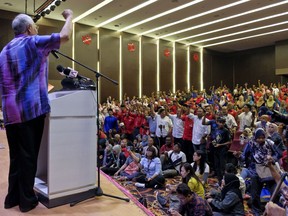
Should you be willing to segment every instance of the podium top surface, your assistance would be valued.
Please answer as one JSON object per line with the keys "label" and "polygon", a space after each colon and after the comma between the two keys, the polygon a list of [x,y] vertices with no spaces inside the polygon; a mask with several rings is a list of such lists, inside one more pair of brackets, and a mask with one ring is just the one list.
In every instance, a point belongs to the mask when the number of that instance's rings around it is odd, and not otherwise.
{"label": "podium top surface", "polygon": [[48,94],[50,102],[51,110],[50,117],[72,116],[76,117],[77,116],[96,116],[97,110],[97,101],[96,92],[92,90],[76,90],[74,91],[61,91],[55,92]]}

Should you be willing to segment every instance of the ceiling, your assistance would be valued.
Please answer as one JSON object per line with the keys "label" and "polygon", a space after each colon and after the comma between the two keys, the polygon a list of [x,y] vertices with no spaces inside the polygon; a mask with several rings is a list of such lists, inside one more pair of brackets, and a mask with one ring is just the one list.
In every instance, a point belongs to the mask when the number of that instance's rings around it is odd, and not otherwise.
{"label": "ceiling", "polygon": [[[273,45],[278,41],[287,40],[288,36],[288,0],[180,0],[72,0],[65,0],[55,10],[44,17],[51,19],[63,20],[61,13],[65,8],[73,9],[75,21],[83,24],[136,34],[187,44],[204,47],[213,50],[223,52],[231,52]],[[34,11],[47,0],[0,0],[0,9],[22,13],[26,12],[31,15],[35,15]],[[125,15],[122,13],[132,11],[132,9],[143,4],[148,5],[129,14]],[[82,18],[78,17],[85,12],[97,8],[99,9]],[[109,23],[109,20],[117,15],[119,17]],[[185,7],[188,3],[191,6]],[[164,12],[169,14],[163,15]]]}

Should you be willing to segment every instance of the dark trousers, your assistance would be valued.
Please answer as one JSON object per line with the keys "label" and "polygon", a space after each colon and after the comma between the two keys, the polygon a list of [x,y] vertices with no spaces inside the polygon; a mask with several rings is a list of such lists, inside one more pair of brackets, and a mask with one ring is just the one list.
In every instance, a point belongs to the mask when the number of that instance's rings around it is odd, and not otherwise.
{"label": "dark trousers", "polygon": [[147,174],[139,173],[135,178],[137,182],[141,183],[145,183],[145,187],[148,188],[153,188],[157,185],[159,187],[163,187],[165,184],[165,178],[160,174],[153,179],[154,180],[148,181],[147,182],[146,175]]}
{"label": "dark trousers", "polygon": [[8,193],[5,199],[5,206],[9,207],[19,205],[20,209],[28,209],[35,205],[38,202],[33,189],[34,185],[35,177],[37,169],[37,160],[42,137],[44,127],[44,123],[45,115],[39,117],[29,121],[23,123],[7,125],[6,128],[6,133],[9,145],[10,163],[8,182]]}
{"label": "dark trousers", "polygon": [[111,167],[102,167],[101,169],[105,174],[113,176],[111,175],[114,175],[119,169],[120,168]]}
{"label": "dark trousers", "polygon": [[194,150],[193,145],[191,140],[183,140],[182,149],[183,152],[185,153],[186,157],[188,163],[192,163],[193,162],[193,158]]}
{"label": "dark trousers", "polygon": [[225,172],[225,168],[227,161],[227,153],[228,149],[225,145],[224,147],[216,147],[214,153],[214,167],[216,172],[217,178],[219,182],[219,185],[221,185],[221,183],[223,176]]}

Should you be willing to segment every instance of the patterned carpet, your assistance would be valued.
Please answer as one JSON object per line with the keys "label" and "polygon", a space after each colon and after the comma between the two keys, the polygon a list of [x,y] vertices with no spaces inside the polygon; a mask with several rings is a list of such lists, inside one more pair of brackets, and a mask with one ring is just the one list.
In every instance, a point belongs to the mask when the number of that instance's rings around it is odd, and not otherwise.
{"label": "patterned carpet", "polygon": [[[166,188],[155,189],[149,188],[138,188],[136,187],[134,182],[130,181],[119,181],[103,173],[101,174],[105,175],[108,179],[108,180],[112,182],[124,193],[137,205],[144,211],[145,211],[147,215],[149,215],[154,216],[152,215],[159,216],[168,215],[169,203],[166,204],[168,205],[162,206],[157,200],[156,195],[157,193],[166,198],[168,198],[168,194],[166,190]],[[181,183],[181,178],[182,177],[178,176],[177,177],[171,178],[166,179],[166,184],[175,185],[177,185],[180,181]],[[212,189],[217,182],[217,180],[209,177],[208,181],[208,185],[206,189],[206,191],[208,191]],[[248,216],[253,216],[253,215],[247,204],[247,200],[244,201],[245,215]],[[145,198],[146,200],[145,206],[142,205],[142,204],[138,201],[142,199]]]}

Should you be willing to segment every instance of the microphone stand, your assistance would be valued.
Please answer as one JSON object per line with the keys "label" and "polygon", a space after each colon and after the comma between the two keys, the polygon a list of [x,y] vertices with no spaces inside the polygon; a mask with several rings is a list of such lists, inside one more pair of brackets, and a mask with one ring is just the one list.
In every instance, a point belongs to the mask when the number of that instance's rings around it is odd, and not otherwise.
{"label": "microphone stand", "polygon": [[[104,193],[100,186],[100,165],[98,162],[98,155],[97,157],[97,170],[98,174],[97,178],[97,186],[94,190],[93,196],[87,198],[87,197],[80,199],[71,203],[70,204],[71,207],[74,206],[79,203],[88,199],[92,198],[96,196],[105,196],[122,200],[129,202],[130,200],[129,198],[125,198],[112,195]],[[58,59],[59,58],[57,54],[59,54],[64,57],[70,60],[87,69],[94,73],[96,78],[96,95],[97,101],[98,99],[98,91],[99,77],[102,77],[108,80],[116,85],[118,85],[118,82],[102,74],[87,66],[64,54],[57,50],[52,50],[51,52],[54,57]],[[99,116],[98,101],[97,102],[97,110],[96,114],[97,122],[97,129],[99,132],[99,125],[100,127],[99,120]],[[99,151],[99,143],[98,143],[97,144],[97,155]],[[98,141],[99,135],[98,131],[97,134],[97,143]]]}

